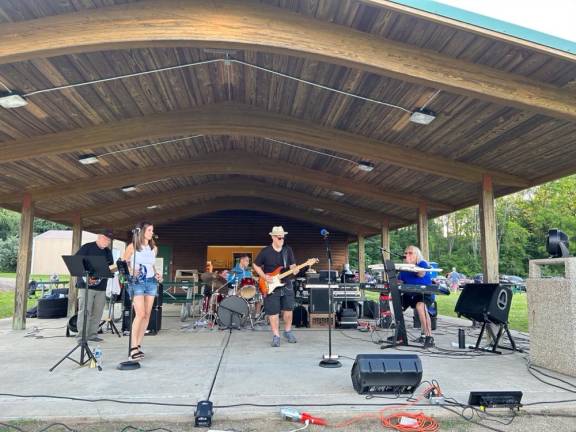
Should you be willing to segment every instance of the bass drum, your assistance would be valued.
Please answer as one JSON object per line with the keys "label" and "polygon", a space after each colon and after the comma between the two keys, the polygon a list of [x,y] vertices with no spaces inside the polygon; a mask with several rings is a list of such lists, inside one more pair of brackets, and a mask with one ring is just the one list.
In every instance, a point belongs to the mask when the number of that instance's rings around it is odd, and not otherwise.
{"label": "bass drum", "polygon": [[218,307],[217,313],[219,326],[224,329],[231,328],[235,328],[240,329],[245,323],[249,316],[249,306],[246,300],[238,296],[230,296],[221,301]]}

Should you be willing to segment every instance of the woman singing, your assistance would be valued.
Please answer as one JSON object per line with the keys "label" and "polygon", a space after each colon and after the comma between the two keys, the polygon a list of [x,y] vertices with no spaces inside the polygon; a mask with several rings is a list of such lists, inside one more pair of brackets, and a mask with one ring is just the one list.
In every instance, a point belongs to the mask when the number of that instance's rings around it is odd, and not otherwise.
{"label": "woman singing", "polygon": [[161,274],[157,272],[154,265],[157,252],[157,248],[153,239],[153,225],[147,221],[136,226],[133,235],[133,242],[126,247],[123,259],[129,264],[129,269],[132,274],[128,286],[129,292],[133,302],[135,317],[132,324],[129,360],[140,360],[145,356],[141,349],[141,343],[148,325],[155,297],[158,291],[158,282],[162,281]]}

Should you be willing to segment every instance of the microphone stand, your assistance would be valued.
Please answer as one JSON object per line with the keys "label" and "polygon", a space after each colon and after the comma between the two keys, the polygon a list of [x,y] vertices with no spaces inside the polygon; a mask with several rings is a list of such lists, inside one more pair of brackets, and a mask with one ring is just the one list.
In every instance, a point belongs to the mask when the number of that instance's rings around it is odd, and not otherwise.
{"label": "microphone stand", "polygon": [[[132,275],[127,275],[127,281],[125,291],[129,290],[130,279],[135,277],[136,273],[135,269],[136,267],[136,256],[137,252],[135,230],[133,230],[133,236],[132,243],[134,251],[132,259],[133,259]],[[138,360],[129,360],[120,363],[117,367],[117,369],[122,370],[132,370],[139,369],[141,366]],[[128,355],[130,358],[132,336],[133,324],[133,293],[131,297],[128,293],[130,297],[130,327],[128,341]]]}
{"label": "microphone stand", "polygon": [[328,261],[328,294],[329,316],[328,325],[329,351],[328,356],[324,355],[322,360],[319,362],[319,366],[325,368],[338,368],[343,365],[337,360],[338,356],[336,354],[333,359],[332,352],[332,336],[331,332],[333,311],[332,310],[332,298],[331,275],[332,259],[330,246],[328,238],[328,234],[323,236],[325,244],[327,257]]}

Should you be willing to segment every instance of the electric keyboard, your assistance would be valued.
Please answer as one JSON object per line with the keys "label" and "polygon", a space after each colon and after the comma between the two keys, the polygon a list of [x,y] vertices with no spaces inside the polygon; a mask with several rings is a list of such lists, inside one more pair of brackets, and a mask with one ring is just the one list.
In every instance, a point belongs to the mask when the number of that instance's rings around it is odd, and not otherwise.
{"label": "electric keyboard", "polygon": [[[402,284],[398,284],[398,288],[400,292],[406,292],[426,294],[430,294],[449,295],[450,293],[449,289],[435,285]],[[365,290],[372,291],[389,291],[390,289],[388,284],[376,283],[361,283],[360,288]]]}

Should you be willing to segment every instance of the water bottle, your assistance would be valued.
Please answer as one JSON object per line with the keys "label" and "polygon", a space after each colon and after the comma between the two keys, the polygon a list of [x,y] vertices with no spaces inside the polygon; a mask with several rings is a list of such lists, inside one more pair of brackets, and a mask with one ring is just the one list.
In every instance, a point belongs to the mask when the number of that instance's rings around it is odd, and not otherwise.
{"label": "water bottle", "polygon": [[103,357],[101,348],[99,347],[101,346],[97,346],[93,353],[95,358],[96,364],[97,367],[99,371],[102,371],[102,357]]}

